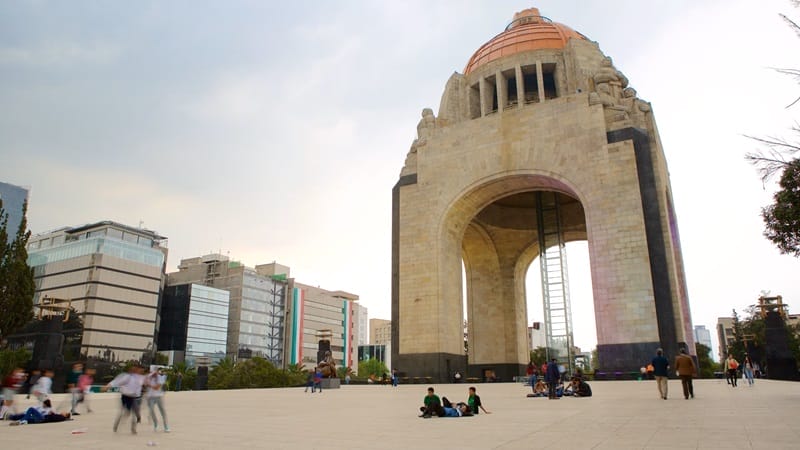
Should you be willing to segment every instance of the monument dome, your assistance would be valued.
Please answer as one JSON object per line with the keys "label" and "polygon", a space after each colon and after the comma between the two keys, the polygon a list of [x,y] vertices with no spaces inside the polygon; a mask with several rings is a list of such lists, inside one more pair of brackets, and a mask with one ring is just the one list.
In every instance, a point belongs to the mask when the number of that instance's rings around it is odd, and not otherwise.
{"label": "monument dome", "polygon": [[543,49],[563,49],[571,38],[587,40],[585,36],[565,25],[553,21],[548,18],[541,16],[538,8],[531,8],[516,13],[512,21],[505,30],[480,47],[473,55],[465,67],[464,74],[468,75],[477,67],[500,58],[522,52]]}

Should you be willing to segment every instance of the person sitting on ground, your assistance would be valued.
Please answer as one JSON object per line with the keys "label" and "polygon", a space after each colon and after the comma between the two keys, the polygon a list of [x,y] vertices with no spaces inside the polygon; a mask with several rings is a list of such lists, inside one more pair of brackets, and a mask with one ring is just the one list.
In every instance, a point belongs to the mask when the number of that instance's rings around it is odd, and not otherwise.
{"label": "person sitting on ground", "polygon": [[536,384],[533,390],[533,395],[538,397],[542,397],[547,395],[548,389],[547,385],[544,381],[543,379],[539,379],[536,383]]}
{"label": "person sitting on ground", "polygon": [[574,377],[571,382],[572,394],[575,397],[591,397],[592,393],[590,385],[580,377]]}
{"label": "person sitting on ground", "polygon": [[424,406],[420,408],[421,413],[420,417],[427,418],[434,416],[442,417],[445,413],[440,399],[434,392],[434,388],[430,386],[427,390],[427,394],[424,398]]}
{"label": "person sitting on ground", "polygon": [[13,426],[16,425],[33,424],[57,422],[62,422],[71,418],[70,413],[59,413],[53,410],[50,398],[43,401],[42,406],[29,407],[24,414],[17,414],[9,416],[9,420],[13,421],[9,425]]}
{"label": "person sitting on ground", "polygon": [[479,414],[479,409],[482,409],[486,414],[490,414],[490,412],[484,408],[481,402],[480,396],[476,395],[476,387],[469,387],[468,391],[469,395],[467,403],[469,405],[470,409],[473,414]]}
{"label": "person sitting on ground", "polygon": [[473,414],[468,405],[462,402],[460,402],[455,405],[451,405],[450,407],[446,406],[443,408],[444,412],[443,417],[459,417],[472,416]]}

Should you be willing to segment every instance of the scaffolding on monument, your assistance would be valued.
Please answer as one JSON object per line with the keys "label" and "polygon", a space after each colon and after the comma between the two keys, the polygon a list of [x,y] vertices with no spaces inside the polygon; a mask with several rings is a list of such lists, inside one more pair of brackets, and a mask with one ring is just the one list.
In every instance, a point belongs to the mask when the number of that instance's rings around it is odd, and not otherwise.
{"label": "scaffolding on monument", "polygon": [[565,244],[561,227],[560,212],[557,192],[536,192],[537,227],[539,243],[539,254],[544,308],[547,355],[548,361],[554,358],[567,369],[569,374],[574,372],[574,353],[567,264]]}

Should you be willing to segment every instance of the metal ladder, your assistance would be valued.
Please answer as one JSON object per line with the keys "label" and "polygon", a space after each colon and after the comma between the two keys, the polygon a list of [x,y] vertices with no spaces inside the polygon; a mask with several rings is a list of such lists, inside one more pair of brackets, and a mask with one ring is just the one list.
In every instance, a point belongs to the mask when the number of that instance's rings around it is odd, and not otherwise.
{"label": "metal ladder", "polygon": [[537,227],[539,243],[539,254],[543,297],[548,361],[554,358],[567,369],[567,375],[574,373],[573,339],[566,252],[561,225],[557,192],[536,192]]}

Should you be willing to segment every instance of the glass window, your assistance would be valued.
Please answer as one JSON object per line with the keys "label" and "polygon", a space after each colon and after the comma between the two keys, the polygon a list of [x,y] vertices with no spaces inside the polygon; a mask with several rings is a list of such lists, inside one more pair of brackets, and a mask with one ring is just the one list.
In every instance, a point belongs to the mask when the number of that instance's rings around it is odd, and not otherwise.
{"label": "glass window", "polygon": [[107,231],[107,235],[110,237],[122,240],[123,238],[123,233],[121,230],[114,228],[108,228]]}
{"label": "glass window", "polygon": [[87,236],[89,238],[97,237],[101,237],[106,235],[106,229],[100,229],[102,230],[98,230],[90,231]]}
{"label": "glass window", "polygon": [[138,235],[127,232],[126,231],[123,235],[123,240],[129,242],[136,243],[138,240]]}

